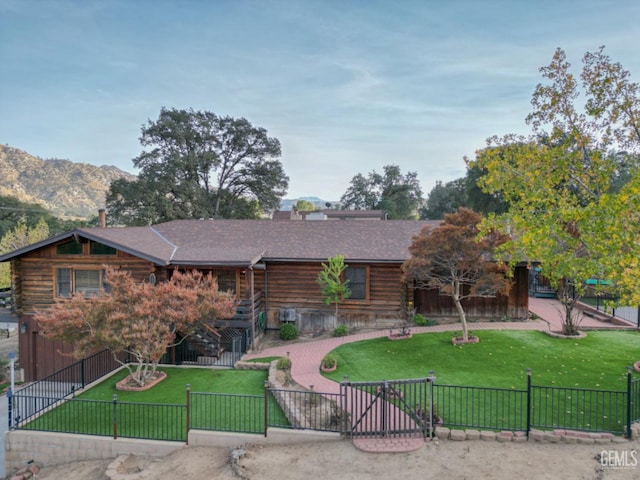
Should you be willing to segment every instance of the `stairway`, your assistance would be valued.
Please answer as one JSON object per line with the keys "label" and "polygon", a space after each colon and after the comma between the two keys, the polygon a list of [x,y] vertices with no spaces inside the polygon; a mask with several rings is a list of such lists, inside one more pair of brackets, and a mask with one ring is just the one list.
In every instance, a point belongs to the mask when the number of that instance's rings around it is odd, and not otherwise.
{"label": "stairway", "polygon": [[201,324],[188,338],[188,340],[192,346],[198,350],[203,356],[210,357],[219,358],[222,353],[223,349],[221,345],[221,334],[213,328],[205,324]]}

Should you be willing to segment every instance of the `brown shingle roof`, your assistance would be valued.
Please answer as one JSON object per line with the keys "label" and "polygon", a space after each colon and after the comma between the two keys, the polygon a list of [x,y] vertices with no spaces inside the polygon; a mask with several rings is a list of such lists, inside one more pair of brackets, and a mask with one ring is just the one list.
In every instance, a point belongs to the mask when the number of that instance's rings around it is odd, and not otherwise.
{"label": "brown shingle roof", "polygon": [[[161,265],[249,265],[259,260],[306,261],[323,261],[338,254],[344,255],[348,262],[401,262],[408,258],[408,248],[414,238],[426,224],[437,224],[441,222],[423,221],[344,222],[320,221],[275,222],[268,220],[177,220],[149,227],[93,228],[76,229],[68,235],[77,235],[106,244]],[[32,247],[3,256],[2,260],[7,260],[34,248]],[[38,247],[50,242],[39,242]]]}

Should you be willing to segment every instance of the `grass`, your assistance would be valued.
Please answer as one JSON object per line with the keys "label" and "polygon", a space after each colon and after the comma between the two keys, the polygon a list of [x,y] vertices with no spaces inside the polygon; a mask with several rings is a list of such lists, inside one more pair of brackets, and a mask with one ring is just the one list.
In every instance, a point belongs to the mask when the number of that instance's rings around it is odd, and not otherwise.
{"label": "grass", "polygon": [[590,332],[586,338],[573,340],[557,339],[536,331],[495,331],[479,332],[480,343],[454,347],[451,343],[452,333],[434,333],[415,335],[409,339],[393,342],[383,338],[342,345],[333,351],[338,360],[338,370],[326,376],[336,381],[342,380],[344,375],[348,375],[351,381],[365,381],[427,377],[430,370],[434,370],[438,383],[490,387],[513,388],[526,388],[527,369],[532,368],[533,384],[581,388],[623,390],[626,386],[626,367],[640,359],[640,335],[636,332]]}
{"label": "grass", "polygon": [[167,378],[151,389],[139,392],[128,392],[116,390],[115,385],[129,373],[125,370],[121,371],[98,385],[81,394],[76,398],[95,400],[112,400],[113,394],[118,394],[118,401],[137,402],[172,403],[184,403],[186,399],[186,385],[191,384],[191,392],[244,394],[251,395],[262,395],[268,373],[263,370],[237,370],[223,369],[162,367],[157,370],[167,373]]}
{"label": "grass", "polygon": [[[633,332],[590,332],[586,338],[577,340],[557,339],[536,331],[481,331],[481,343],[455,347],[451,343],[452,332],[416,335],[403,341],[393,341],[383,338],[342,345],[332,352],[338,359],[339,370],[326,376],[340,382],[346,374],[350,381],[373,381],[427,377],[432,369],[437,379],[434,388],[435,399],[449,426],[488,428],[498,430],[523,430],[526,425],[527,368],[532,368],[532,384],[540,386],[532,389],[532,425],[542,428],[567,428],[580,430],[622,432],[625,415],[625,395],[615,392],[625,392],[627,387],[626,367],[640,359],[640,334]],[[407,398],[407,405],[418,403],[418,398]],[[583,391],[579,389],[595,389],[599,392]]]}
{"label": "grass", "polygon": [[[186,384],[191,384],[191,428],[261,433],[264,428],[264,383],[268,372],[261,370],[220,370],[204,368],[170,368],[158,369],[167,373],[167,378],[149,390],[138,392],[116,391],[115,384],[127,375],[127,371],[121,371],[70,401],[66,402],[24,426],[25,429],[113,436],[115,415],[117,435],[123,437],[186,441]],[[274,415],[284,415],[276,408],[270,408]],[[113,394],[117,394],[117,403],[113,402]],[[277,422],[287,422],[278,417]]]}

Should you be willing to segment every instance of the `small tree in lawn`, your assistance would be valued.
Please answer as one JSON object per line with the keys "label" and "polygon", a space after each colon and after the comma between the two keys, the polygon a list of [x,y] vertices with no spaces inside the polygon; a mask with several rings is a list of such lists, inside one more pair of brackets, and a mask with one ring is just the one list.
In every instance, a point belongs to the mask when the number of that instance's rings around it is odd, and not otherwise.
{"label": "small tree in lawn", "polygon": [[[110,288],[92,299],[79,295],[57,302],[48,310],[36,316],[44,337],[69,342],[74,345],[73,355],[79,359],[102,349],[109,349],[117,361],[127,368],[131,378],[137,385],[142,386],[154,376],[159,361],[168,347],[175,344],[177,331],[185,337],[192,333],[200,323],[213,321],[217,317],[229,317],[233,315],[237,302],[232,294],[218,291],[216,279],[211,275],[204,275],[197,271],[185,273],[174,272],[170,280],[154,285],[147,283],[136,283],[127,272],[106,268],[105,282]],[[127,352],[135,361],[131,364],[120,361],[117,354]]]}
{"label": "small tree in lawn", "polygon": [[344,256],[337,255],[328,259],[328,263],[322,263],[322,271],[318,274],[317,281],[321,287],[325,304],[334,304],[335,308],[336,322],[338,319],[338,307],[339,303],[349,298],[351,293],[348,287],[348,280],[343,278],[343,273],[349,267],[344,262]]}
{"label": "small tree in lawn", "polygon": [[478,239],[478,225],[482,218],[477,212],[462,207],[454,213],[445,215],[444,223],[437,227],[426,226],[419,235],[415,236],[409,249],[411,256],[402,266],[408,280],[413,280],[417,288],[436,288],[443,294],[451,297],[462,325],[462,342],[467,342],[469,338],[465,311],[462,304],[462,299],[474,297],[494,297],[499,293],[506,293],[510,285],[505,269],[493,260],[493,252],[496,246],[504,242],[505,238],[500,235],[490,234]]}

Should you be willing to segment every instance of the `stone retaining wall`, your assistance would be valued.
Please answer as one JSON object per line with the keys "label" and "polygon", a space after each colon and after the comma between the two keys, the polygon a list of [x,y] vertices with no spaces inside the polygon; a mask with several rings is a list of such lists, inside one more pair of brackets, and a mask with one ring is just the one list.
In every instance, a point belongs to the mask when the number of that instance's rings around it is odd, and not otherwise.
{"label": "stone retaining wall", "polygon": [[[499,432],[471,429],[462,430],[458,429],[452,429],[445,427],[436,427],[435,436],[440,440],[451,440],[455,441],[476,440],[523,443],[528,441],[553,443],[594,444],[599,444],[622,443],[628,442],[627,438],[614,435],[610,433],[573,431],[571,430],[557,429],[550,431],[545,431],[533,429],[529,432],[529,438],[525,431],[503,431]],[[640,439],[640,423],[636,423],[632,425],[632,439],[636,440]]]}

